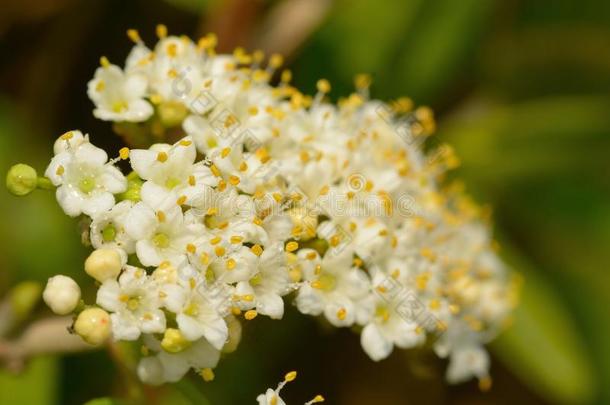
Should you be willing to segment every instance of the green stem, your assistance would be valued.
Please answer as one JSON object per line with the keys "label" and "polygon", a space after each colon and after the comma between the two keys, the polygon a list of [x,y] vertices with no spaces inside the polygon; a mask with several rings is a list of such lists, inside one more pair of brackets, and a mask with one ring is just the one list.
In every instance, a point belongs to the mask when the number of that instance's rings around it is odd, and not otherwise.
{"label": "green stem", "polygon": [[46,177],[38,177],[37,180],[37,188],[44,190],[53,190],[56,188],[55,187],[50,180]]}

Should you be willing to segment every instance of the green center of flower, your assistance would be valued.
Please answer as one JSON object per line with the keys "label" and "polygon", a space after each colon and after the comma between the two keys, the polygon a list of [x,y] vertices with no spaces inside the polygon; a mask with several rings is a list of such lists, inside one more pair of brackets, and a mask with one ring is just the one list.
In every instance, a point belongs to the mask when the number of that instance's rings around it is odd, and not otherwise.
{"label": "green center of flower", "polygon": [[261,273],[258,273],[252,277],[249,281],[249,284],[253,287],[260,285],[262,281],[262,277]]}
{"label": "green center of flower", "polygon": [[388,322],[390,315],[389,309],[384,305],[378,305],[376,308],[375,312],[375,316],[379,318],[384,322]]}
{"label": "green center of flower", "polygon": [[175,178],[172,177],[167,179],[165,184],[166,188],[171,189],[172,189],[179,185],[181,182],[179,179]]}
{"label": "green center of flower", "polygon": [[215,281],[216,277],[214,272],[212,268],[210,267],[208,267],[205,272],[205,278],[208,283],[211,283]]}
{"label": "green center of flower", "polygon": [[96,185],[94,179],[90,177],[84,177],[79,183],[79,189],[84,193],[88,194],[93,191]]}
{"label": "green center of flower", "polygon": [[115,240],[116,236],[116,229],[114,225],[112,224],[108,224],[102,231],[102,237],[105,242],[111,242]]}
{"label": "green center of flower", "polygon": [[199,309],[198,305],[192,302],[183,310],[184,314],[191,316],[197,316],[199,313]]}
{"label": "green center of flower", "polygon": [[126,102],[124,101],[117,101],[112,104],[112,111],[116,113],[120,113],[123,112],[128,109],[128,106]]}
{"label": "green center of flower", "polygon": [[158,233],[156,234],[155,234],[152,240],[152,241],[156,247],[161,248],[166,248],[168,247],[170,243],[170,239],[169,238],[166,234],[162,233]]}

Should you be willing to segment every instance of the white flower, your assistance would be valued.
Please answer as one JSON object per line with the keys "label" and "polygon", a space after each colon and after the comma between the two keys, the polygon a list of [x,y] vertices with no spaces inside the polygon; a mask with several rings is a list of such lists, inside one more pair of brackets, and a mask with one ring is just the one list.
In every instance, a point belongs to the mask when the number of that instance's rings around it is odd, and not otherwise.
{"label": "white flower", "polygon": [[98,290],[96,303],[111,313],[113,335],[116,340],[135,340],[143,333],[162,333],[166,326],[166,320],[163,311],[159,309],[160,303],[158,286],[146,275],[144,270],[131,266],[126,266],[118,281],[111,279],[105,281]]}
{"label": "white flower", "polygon": [[162,290],[167,297],[164,306],[176,314],[176,319],[179,329],[187,340],[194,341],[204,336],[217,350],[221,350],[228,338],[228,327],[226,322],[223,318],[228,314],[229,296],[222,282],[210,285],[194,271],[185,270],[184,274],[193,275],[184,281],[184,276],[180,277],[182,284],[165,285]]}
{"label": "white flower", "polygon": [[51,309],[55,313],[59,315],[65,315],[71,313],[76,308],[81,296],[81,291],[79,286],[72,278],[61,275],[50,277],[43,292],[43,298],[45,302]]}
{"label": "white flower", "polygon": [[103,60],[102,66],[97,69],[95,73],[95,77],[88,83],[88,96],[96,105],[94,112],[95,117],[108,121],[118,121],[139,122],[147,120],[153,113],[153,109],[150,103],[144,99],[147,89],[147,77],[138,73],[126,74],[118,67]]}
{"label": "white flower", "polygon": [[[134,149],[130,151],[130,161],[135,172],[143,179],[153,183],[166,190],[165,191],[155,188],[156,192],[166,195],[168,191],[173,190],[192,198],[195,194],[193,189],[216,185],[217,181],[212,174],[209,168],[202,162],[195,164],[196,150],[192,140],[187,137],[172,145],[164,144],[155,144],[149,149]],[[146,182],[143,187],[147,186]]]}
{"label": "white flower", "polygon": [[268,316],[274,319],[281,319],[284,312],[284,303],[282,297],[290,291],[290,279],[287,267],[285,263],[285,253],[282,244],[277,244],[264,250],[260,256],[256,260],[251,277],[246,281],[238,282],[235,292],[240,299],[241,309],[248,309],[255,308],[257,313]]}
{"label": "white flower", "polygon": [[363,271],[353,266],[352,254],[348,251],[338,252],[329,249],[321,260],[314,250],[304,249],[299,251],[305,282],[300,288],[296,300],[297,307],[303,314],[318,315],[323,313],[328,321],[336,327],[350,326],[356,321],[361,319],[363,315],[362,301],[366,298],[370,290],[370,281]]}
{"label": "white flower", "polygon": [[[157,266],[164,261],[169,261],[175,264],[179,264],[186,258],[187,246],[193,239],[197,231],[197,224],[185,224],[182,211],[172,193],[165,200],[160,201],[158,196],[150,189],[142,189],[141,194],[142,201],[136,204],[128,213],[124,222],[125,231],[136,243],[136,253],[141,263],[146,266]],[[198,228],[204,228],[200,224]]]}
{"label": "white flower", "polygon": [[90,227],[90,240],[93,247],[97,249],[102,248],[115,248],[127,254],[131,254],[135,252],[135,241],[126,233],[124,225],[127,216],[133,207],[134,203],[132,201],[126,200],[120,202],[112,207],[109,211],[104,212],[94,218]]}
{"label": "white flower", "polygon": [[179,381],[191,368],[197,371],[204,369],[212,369],[216,366],[220,358],[220,351],[215,348],[204,338],[199,339],[193,342],[183,350],[176,353],[171,353],[163,350],[159,341],[155,339],[150,335],[145,335],[144,342],[148,349],[158,352],[156,355],[143,358],[138,365],[137,370],[138,375],[143,382],[154,385],[158,385],[162,383]]}
{"label": "white flower", "polygon": [[447,371],[447,380],[451,383],[460,383],[468,380],[474,376],[480,380],[485,379],[488,375],[489,366],[490,362],[489,355],[485,349],[477,345],[469,345],[457,348],[452,351],[449,364]]}
{"label": "white flower", "polygon": [[108,158],[106,152],[87,142],[83,142],[74,148],[70,148],[57,154],[52,160],[45,174],[57,188],[56,193],[57,200],[65,213],[71,216],[77,216],[83,213],[92,217],[112,208],[115,202],[113,194],[121,193],[126,190],[127,184],[126,180],[122,173],[111,164],[107,162]]}

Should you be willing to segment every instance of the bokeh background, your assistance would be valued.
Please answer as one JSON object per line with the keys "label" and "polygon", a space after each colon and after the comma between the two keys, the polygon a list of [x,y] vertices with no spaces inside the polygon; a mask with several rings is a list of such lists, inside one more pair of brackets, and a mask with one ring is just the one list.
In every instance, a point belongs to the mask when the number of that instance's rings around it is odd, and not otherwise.
{"label": "bokeh background", "polygon": [[[43,171],[52,152],[52,141],[60,134],[75,127],[91,134],[93,142],[113,151],[122,146],[108,123],[95,120],[85,90],[102,54],[121,65],[131,45],[125,35],[126,28],[137,28],[148,43],[154,43],[154,25],[164,22],[172,33],[196,36],[212,31],[218,33],[221,51],[238,46],[284,52],[298,86],[311,93],[318,78],[328,78],[333,85],[332,98],[349,93],[354,74],[368,72],[374,77],[372,96],[385,99],[408,95],[418,104],[430,105],[437,114],[439,139],[453,144],[463,162],[456,173],[479,202],[493,206],[495,230],[503,256],[524,279],[522,300],[511,329],[493,344],[492,390],[481,394],[475,382],[450,387],[443,382],[444,362],[423,351],[398,351],[384,362],[372,363],[360,349],[357,336],[346,330],[331,330],[290,310],[284,321],[257,320],[246,325],[241,346],[218,365],[215,382],[205,383],[195,375],[182,383],[147,391],[150,404],[247,404],[291,369],[299,370],[299,378],[282,392],[290,403],[301,403],[321,392],[330,404],[610,404],[610,2],[603,0],[401,0],[111,0],[1,0],[0,11],[0,172],[22,160]],[[0,294],[6,297],[17,283],[30,280],[42,282],[58,272],[86,282],[81,264],[87,253],[80,243],[78,224],[63,214],[50,193],[39,191],[21,200],[0,190]],[[123,397],[128,390],[126,380],[108,352],[103,350],[74,355],[34,358],[19,376],[0,370],[0,404],[81,404],[97,397]],[[40,303],[32,316],[49,316]]]}

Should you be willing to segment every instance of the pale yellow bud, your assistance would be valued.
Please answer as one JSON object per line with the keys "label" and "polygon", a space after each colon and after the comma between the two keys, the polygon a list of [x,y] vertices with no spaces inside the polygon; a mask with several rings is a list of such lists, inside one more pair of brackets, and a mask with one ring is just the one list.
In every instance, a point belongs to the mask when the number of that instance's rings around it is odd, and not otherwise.
{"label": "pale yellow bud", "polygon": [[115,279],[121,271],[122,263],[121,257],[118,251],[114,249],[102,248],[103,249],[98,249],[92,252],[85,262],[85,272],[99,282],[103,282],[109,279]]}
{"label": "pale yellow bud", "polygon": [[99,308],[88,308],[80,313],[74,325],[75,332],[86,342],[93,345],[101,345],[111,336],[111,322],[109,314],[105,311]]}

